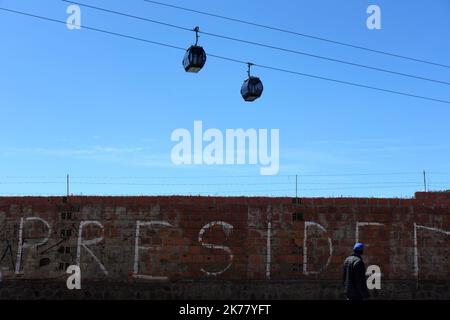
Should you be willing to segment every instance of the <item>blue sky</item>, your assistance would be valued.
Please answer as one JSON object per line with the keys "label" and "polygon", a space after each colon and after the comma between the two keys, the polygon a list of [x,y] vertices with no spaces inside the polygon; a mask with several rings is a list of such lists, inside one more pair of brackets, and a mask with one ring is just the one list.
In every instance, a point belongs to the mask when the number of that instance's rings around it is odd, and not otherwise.
{"label": "blue sky", "polygon": [[[263,98],[253,103],[245,103],[240,96],[240,87],[246,76],[246,66],[209,58],[203,71],[195,75],[185,73],[181,65],[183,52],[86,30],[69,30],[63,25],[0,11],[1,64],[0,81],[0,194],[65,194],[65,174],[71,175],[71,192],[78,194],[185,194],[294,196],[295,192],[295,174],[299,175],[299,196],[412,196],[414,192],[423,189],[421,172],[425,168],[430,189],[450,189],[450,105],[385,93],[255,68],[252,73],[262,78],[265,88]],[[163,0],[170,3],[422,59],[450,65],[450,0],[417,1],[352,0],[346,1],[250,1]],[[80,0],[80,2],[191,28],[198,25],[203,31],[236,37],[450,82],[450,69],[395,58],[152,5],[141,0]],[[175,143],[170,140],[171,132],[179,127],[193,130],[194,120],[202,120],[205,128],[232,129],[280,129],[280,173],[275,177],[261,177],[256,165],[210,166],[174,166],[169,155]],[[207,52],[241,60],[327,77],[448,100],[450,96],[449,86],[354,67],[237,43],[204,35],[199,40]],[[81,24],[187,48],[193,43],[195,34],[83,8]],[[3,0],[0,6],[65,21],[67,4],[58,0]],[[378,4],[382,11],[382,30],[367,30],[367,8],[371,4]]]}

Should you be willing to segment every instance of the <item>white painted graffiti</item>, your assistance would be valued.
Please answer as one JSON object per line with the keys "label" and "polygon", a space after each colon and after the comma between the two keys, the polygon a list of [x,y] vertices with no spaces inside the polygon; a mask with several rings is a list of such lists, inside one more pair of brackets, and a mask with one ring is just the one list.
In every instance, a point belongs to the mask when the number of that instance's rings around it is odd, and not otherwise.
{"label": "white painted graffiti", "polygon": [[318,274],[324,270],[329,264],[330,263],[333,252],[333,247],[331,238],[327,237],[329,245],[329,256],[325,265],[317,271],[308,271],[307,268],[308,259],[307,248],[307,235],[308,227],[312,227],[314,226],[320,229],[325,233],[328,231],[321,225],[315,222],[309,221],[305,221],[304,232],[303,256],[304,261],[303,264],[303,272],[305,275],[314,274]]}
{"label": "white painted graffiti", "polygon": [[438,228],[426,227],[427,226],[418,225],[414,222],[414,231],[413,235],[414,241],[414,273],[418,284],[419,278],[419,261],[418,240],[418,232],[416,232],[420,229],[428,230],[429,231],[438,232],[442,233],[446,235],[450,235],[450,231],[446,231]]}
{"label": "white painted graffiti", "polygon": [[[327,229],[319,223],[311,221],[305,221],[303,239],[303,275],[317,275],[324,271],[330,264],[334,249],[332,239],[327,236]],[[50,224],[44,219],[37,217],[21,218],[18,227],[17,259],[13,264],[14,274],[21,274],[23,267],[25,255],[33,248],[37,250],[41,246],[48,245],[52,230]],[[76,253],[76,265],[80,271],[83,267],[81,253],[83,248],[95,262],[103,274],[108,275],[106,267],[93,251],[92,247],[101,244],[104,240],[105,227],[97,220],[87,220],[79,223]],[[235,226],[227,222],[221,221],[214,221],[204,225],[200,229],[198,235],[198,243],[205,249],[223,251],[228,261],[227,265],[219,270],[211,270],[211,266],[200,268],[201,272],[209,276],[217,276],[223,274],[231,268],[235,259],[234,254],[230,247],[224,244],[212,243],[204,238],[211,232],[218,232],[217,227],[221,228],[227,240],[231,237]],[[136,228],[134,247],[134,257],[132,267],[132,277],[148,280],[160,280],[167,281],[170,277],[159,275],[141,273],[139,269],[140,252],[144,250],[162,251],[162,246],[158,245],[144,246],[140,243],[141,239],[142,228],[173,228],[177,230],[174,225],[166,221],[137,221]],[[328,256],[325,264],[315,270],[309,270],[308,261],[310,255],[308,251],[308,241],[311,236],[311,228],[316,228],[323,239],[328,241]],[[413,223],[414,275],[419,282],[419,249],[418,242],[419,230],[443,234],[449,236],[450,232],[442,229],[420,225]],[[273,227],[272,221],[268,219],[266,229],[260,233],[262,239],[266,240],[266,247],[264,251],[265,258],[265,277],[270,280],[271,276]],[[375,289],[379,289],[382,275],[381,270],[377,265],[370,265],[367,270],[369,278],[368,286]],[[357,221],[355,231],[355,240],[359,242],[362,228],[370,226],[385,227],[384,223],[377,222]],[[43,235],[37,238],[35,236],[27,238],[26,228],[30,228],[32,223],[42,226]],[[75,276],[77,270],[72,267],[71,272],[75,272],[68,280],[67,284],[76,289],[78,285]],[[89,227],[100,233],[98,237],[90,239],[84,239],[89,232],[85,232]],[[36,232],[36,225],[33,225],[33,231]],[[3,267],[2,272],[9,270]]]}
{"label": "white painted graffiti", "polygon": [[271,266],[271,227],[271,222],[268,222],[267,233],[267,240],[266,267],[266,278],[269,279],[270,279],[270,274],[271,274],[270,270]]}
{"label": "white painted graffiti", "polygon": [[[16,265],[15,272],[17,274],[21,273],[20,272],[23,250],[27,248],[37,247],[47,243],[50,238],[51,234],[51,227],[48,222],[38,217],[29,217],[24,220],[24,218],[21,218],[19,228],[19,233],[18,248]],[[43,238],[43,240],[29,243],[24,241],[23,236],[24,223],[30,221],[38,221],[42,223],[47,227],[48,233],[47,237]]]}
{"label": "white painted graffiti", "polygon": [[215,249],[222,250],[228,253],[229,257],[229,264],[223,269],[219,271],[215,272],[209,272],[202,268],[201,271],[208,275],[215,276],[219,275],[223,273],[231,267],[232,263],[234,257],[230,248],[226,246],[222,245],[216,245],[208,243],[203,243],[203,236],[206,230],[216,225],[221,226],[227,238],[230,236],[233,229],[232,225],[222,221],[214,221],[209,223],[202,227],[199,233],[198,241],[200,242],[203,247],[210,249]]}
{"label": "white painted graffiti", "polygon": [[83,247],[94,259],[98,264],[100,268],[104,273],[105,275],[109,274],[105,267],[92,251],[88,248],[88,246],[97,244],[103,241],[103,236],[96,238],[87,240],[83,240],[82,236],[83,228],[88,225],[95,225],[99,227],[103,234],[104,228],[103,226],[100,222],[96,221],[82,221],[80,223],[78,239],[77,252],[77,257],[76,261],[78,266],[80,266],[81,258],[81,247]]}
{"label": "white painted graffiti", "polygon": [[171,224],[165,221],[151,221],[147,222],[141,221],[137,221],[136,224],[135,248],[134,264],[133,277],[142,279],[151,280],[168,280],[168,277],[164,276],[155,276],[144,274],[139,274],[139,250],[146,250],[155,249],[159,250],[159,247],[151,246],[140,246],[139,244],[140,234],[140,230],[141,226],[147,226],[152,227],[154,226],[173,227]]}
{"label": "white painted graffiti", "polygon": [[[367,286],[369,290],[373,290],[375,289],[380,290],[381,288],[381,275],[382,277],[381,268],[377,265],[371,265],[367,267],[366,274],[367,275],[369,276],[366,282],[367,282]],[[369,226],[384,226],[384,224],[383,223],[375,222],[361,222],[357,221],[356,223],[355,238],[355,242],[359,242],[359,231],[360,227]]]}

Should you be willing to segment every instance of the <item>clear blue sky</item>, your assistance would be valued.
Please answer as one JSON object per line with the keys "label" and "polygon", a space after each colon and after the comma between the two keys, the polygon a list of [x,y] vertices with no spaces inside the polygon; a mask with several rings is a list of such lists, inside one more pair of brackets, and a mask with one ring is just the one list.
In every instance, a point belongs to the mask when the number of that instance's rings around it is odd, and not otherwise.
{"label": "clear blue sky", "polygon": [[[245,103],[240,96],[240,87],[246,76],[246,66],[210,58],[200,74],[186,74],[181,65],[183,52],[85,30],[70,31],[63,25],[0,11],[0,120],[0,194],[61,194],[65,193],[64,178],[68,172],[72,178],[71,192],[78,194],[181,194],[268,195],[291,196],[295,194],[295,174],[299,174],[299,196],[410,196],[422,187],[421,170],[427,169],[430,189],[450,189],[450,105],[384,93],[255,68],[253,73],[261,77],[265,86],[264,96],[255,103]],[[250,1],[163,0],[169,3],[206,11],[450,65],[450,0],[415,1],[400,0],[298,1]],[[252,27],[148,4],[141,0],[79,0],[85,3],[192,28],[198,25],[203,31],[231,36],[450,82],[450,69],[413,62]],[[192,129],[194,120],[202,120],[205,128],[280,129],[280,171],[277,177],[260,177],[259,166],[176,166],[171,163],[170,152],[174,144],[169,138],[173,130],[179,128]],[[207,52],[276,67],[448,100],[450,96],[450,86],[411,79],[213,38],[204,35],[199,41]],[[195,35],[191,33],[82,8],[82,24],[184,47],[191,45]],[[2,0],[0,6],[66,21],[67,4],[57,0]],[[380,5],[382,12],[382,30],[368,30],[366,8],[371,4]]]}

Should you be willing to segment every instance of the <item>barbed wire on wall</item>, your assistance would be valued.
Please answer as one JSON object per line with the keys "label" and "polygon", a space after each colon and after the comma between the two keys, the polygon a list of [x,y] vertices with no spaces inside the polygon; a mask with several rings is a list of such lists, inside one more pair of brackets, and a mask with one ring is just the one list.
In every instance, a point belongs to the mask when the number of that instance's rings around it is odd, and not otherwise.
{"label": "barbed wire on wall", "polygon": [[292,197],[307,196],[315,192],[321,192],[320,196],[350,195],[363,193],[370,197],[383,190],[396,194],[400,192],[406,192],[412,195],[415,191],[444,191],[450,189],[450,173],[444,172],[409,172],[388,172],[384,173],[353,173],[331,174],[306,174],[267,176],[249,175],[209,175],[181,176],[73,176],[67,176],[0,176],[0,196],[30,196],[75,195],[91,195],[168,196],[172,195],[227,196],[252,196],[259,195]]}

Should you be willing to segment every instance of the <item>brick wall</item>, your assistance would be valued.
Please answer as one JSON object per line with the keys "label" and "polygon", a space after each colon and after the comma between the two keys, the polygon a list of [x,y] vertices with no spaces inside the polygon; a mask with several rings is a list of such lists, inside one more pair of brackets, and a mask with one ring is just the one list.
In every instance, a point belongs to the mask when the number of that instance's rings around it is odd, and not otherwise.
{"label": "brick wall", "polygon": [[[448,262],[450,223],[450,193],[418,193],[411,199],[329,198],[302,198],[297,201],[287,198],[156,197],[7,197],[0,198],[1,273],[0,298],[184,298],[339,299],[343,297],[340,283],[342,262],[349,253],[357,238],[366,244],[365,261],[367,266],[378,265],[381,269],[381,290],[372,291],[373,297],[406,299],[439,298],[450,299],[450,266]],[[67,290],[65,269],[72,264],[80,264],[82,279],[82,290]]]}

